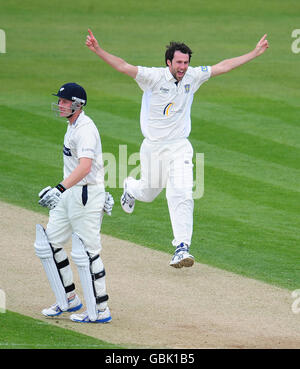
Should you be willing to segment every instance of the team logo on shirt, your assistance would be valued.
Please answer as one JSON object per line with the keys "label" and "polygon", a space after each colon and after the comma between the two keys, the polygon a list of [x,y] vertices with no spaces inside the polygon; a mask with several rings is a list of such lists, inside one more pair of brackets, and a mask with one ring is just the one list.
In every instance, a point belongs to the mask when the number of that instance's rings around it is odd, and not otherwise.
{"label": "team logo on shirt", "polygon": [[186,93],[188,93],[190,90],[190,84],[186,84],[185,86],[184,84],[185,92]]}
{"label": "team logo on shirt", "polygon": [[201,70],[204,72],[207,72],[208,71],[208,67],[206,66],[201,66]]}
{"label": "team logo on shirt", "polygon": [[169,111],[171,107],[173,104],[174,103],[170,103],[166,105],[164,109],[163,114],[167,116],[169,115]]}

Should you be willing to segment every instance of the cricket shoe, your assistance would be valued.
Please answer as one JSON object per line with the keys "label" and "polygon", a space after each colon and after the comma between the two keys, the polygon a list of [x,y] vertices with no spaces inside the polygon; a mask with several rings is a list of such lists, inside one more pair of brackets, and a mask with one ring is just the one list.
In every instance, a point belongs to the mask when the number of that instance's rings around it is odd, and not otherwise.
{"label": "cricket shoe", "polygon": [[107,323],[111,321],[112,320],[109,308],[108,307],[103,311],[98,310],[98,315],[95,321],[90,320],[90,319],[86,310],[84,313],[78,314],[72,314],[70,317],[70,318],[73,322],[86,323]]}
{"label": "cricket shoe", "polygon": [[177,246],[174,255],[169,265],[175,268],[189,267],[193,266],[194,262],[194,258],[189,252],[189,247],[186,243],[181,243],[181,244]]}
{"label": "cricket shoe", "polygon": [[69,312],[74,312],[79,310],[82,306],[82,304],[78,296],[76,294],[72,299],[68,299],[68,309],[66,310],[61,310],[58,304],[56,303],[54,304],[50,307],[42,310],[42,314],[47,317],[55,317],[61,315],[62,313]]}
{"label": "cricket shoe", "polygon": [[124,190],[120,200],[123,210],[127,213],[132,213],[134,209],[135,203],[135,198],[127,192],[127,184],[125,179],[124,184]]}

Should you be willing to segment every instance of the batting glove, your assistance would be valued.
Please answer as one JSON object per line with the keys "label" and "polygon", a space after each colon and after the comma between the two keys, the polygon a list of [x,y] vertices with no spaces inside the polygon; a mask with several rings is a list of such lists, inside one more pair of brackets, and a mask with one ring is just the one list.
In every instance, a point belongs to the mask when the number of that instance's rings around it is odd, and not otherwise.
{"label": "batting glove", "polygon": [[113,197],[109,192],[105,192],[105,201],[103,209],[104,212],[111,216],[113,205],[114,207],[114,201]]}
{"label": "batting glove", "polygon": [[56,187],[52,188],[49,186],[40,191],[39,196],[40,198],[39,203],[41,206],[49,208],[51,210],[55,208],[60,199],[61,195],[66,189],[62,184],[58,184]]}

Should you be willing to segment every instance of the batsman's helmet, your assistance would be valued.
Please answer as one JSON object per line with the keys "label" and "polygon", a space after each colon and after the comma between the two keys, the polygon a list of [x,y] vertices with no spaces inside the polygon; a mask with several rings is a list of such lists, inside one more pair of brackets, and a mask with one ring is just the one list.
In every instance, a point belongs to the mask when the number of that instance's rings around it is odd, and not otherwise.
{"label": "batsman's helmet", "polygon": [[86,105],[87,100],[87,96],[86,92],[83,87],[77,84],[78,83],[66,83],[60,87],[59,91],[57,93],[52,95],[69,100],[77,103],[81,103],[82,105]]}
{"label": "batsman's helmet", "polygon": [[[52,103],[52,109],[56,114],[58,116],[65,116],[69,119],[76,111],[81,110],[82,106],[86,105],[87,101],[87,96],[86,92],[83,87],[77,84],[78,83],[66,83],[60,87],[57,93],[52,95],[71,101],[72,103],[70,109],[66,111],[65,109],[60,107],[59,103]],[[64,112],[69,114],[67,115],[62,115]]]}

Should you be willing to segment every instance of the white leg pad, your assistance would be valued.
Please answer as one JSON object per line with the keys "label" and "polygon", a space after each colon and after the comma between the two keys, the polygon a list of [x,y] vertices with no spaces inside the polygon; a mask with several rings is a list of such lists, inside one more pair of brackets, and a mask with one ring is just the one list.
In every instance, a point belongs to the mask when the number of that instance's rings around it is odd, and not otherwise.
{"label": "white leg pad", "polygon": [[72,251],[71,253],[72,259],[77,266],[85,301],[88,314],[90,320],[94,322],[97,318],[97,312],[96,301],[94,293],[93,284],[90,268],[90,261],[88,255],[86,251],[83,243],[76,233],[72,233]]}
{"label": "white leg pad", "polygon": [[35,250],[36,255],[40,258],[41,261],[49,281],[51,287],[54,293],[56,298],[56,302],[63,311],[68,309],[68,304],[66,292],[57,269],[54,259],[53,253],[43,226],[37,223],[36,228],[36,239],[34,244]]}
{"label": "white leg pad", "polygon": [[106,293],[106,288],[105,271],[104,267],[103,262],[99,254],[97,254],[93,256],[89,253],[90,261],[90,270],[92,274],[92,277],[94,285],[94,293],[96,296],[96,303],[100,310],[104,310],[107,306],[108,295]]}

